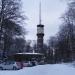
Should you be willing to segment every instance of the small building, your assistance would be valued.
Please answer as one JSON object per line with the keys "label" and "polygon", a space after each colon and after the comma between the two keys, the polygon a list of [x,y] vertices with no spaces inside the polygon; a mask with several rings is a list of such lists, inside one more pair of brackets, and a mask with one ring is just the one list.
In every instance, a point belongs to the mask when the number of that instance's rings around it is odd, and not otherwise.
{"label": "small building", "polygon": [[42,59],[44,55],[40,53],[17,53],[13,55],[14,60],[17,61],[35,61],[33,60],[40,62]]}

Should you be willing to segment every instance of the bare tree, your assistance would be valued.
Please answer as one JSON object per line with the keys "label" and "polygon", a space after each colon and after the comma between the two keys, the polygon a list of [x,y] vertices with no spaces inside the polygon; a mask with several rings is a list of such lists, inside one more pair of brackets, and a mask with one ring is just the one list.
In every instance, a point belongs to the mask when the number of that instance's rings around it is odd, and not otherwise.
{"label": "bare tree", "polygon": [[59,37],[58,35],[59,42],[59,46],[58,44],[59,48],[61,55],[61,60],[67,61],[75,59],[74,53],[75,45],[74,47],[75,41],[75,32],[74,34],[75,30],[75,1],[73,1],[68,4],[68,8],[66,12],[63,16],[62,19],[63,17],[63,22],[59,32]]}
{"label": "bare tree", "polygon": [[[21,0],[0,0],[0,45],[1,45],[1,48],[0,49],[3,49],[3,52],[5,48],[4,48],[5,46],[4,46],[4,43],[5,41],[4,40],[5,40],[6,36],[5,36],[7,34],[7,30],[6,27],[8,27],[8,23],[7,26],[5,26],[6,24],[5,24],[6,21],[8,22],[8,21],[12,21],[14,24],[17,25],[17,27],[23,22],[24,19],[25,19],[24,16],[21,14],[21,10],[20,10],[21,4],[20,3],[21,3]],[[8,28],[11,33],[11,28],[10,29]],[[17,28],[17,31],[18,31],[18,28]],[[15,30],[14,28],[12,29]],[[13,28],[14,26],[12,26]],[[10,22],[11,23],[11,22]],[[10,25],[11,25],[11,24]],[[16,27],[16,26],[15,27]],[[4,55],[4,54],[3,54]]]}

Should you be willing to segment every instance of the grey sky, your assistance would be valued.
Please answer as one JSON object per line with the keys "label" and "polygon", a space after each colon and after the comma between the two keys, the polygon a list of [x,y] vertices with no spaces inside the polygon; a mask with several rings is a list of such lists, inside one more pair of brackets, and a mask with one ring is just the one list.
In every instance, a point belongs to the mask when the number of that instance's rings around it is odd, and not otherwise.
{"label": "grey sky", "polygon": [[[66,9],[67,5],[64,1],[60,0],[41,0],[42,3],[42,24],[46,25],[45,26],[45,39],[48,39],[49,37],[54,35],[58,32],[60,23],[61,23],[60,17],[64,12]],[[39,2],[40,0],[22,0],[23,2],[23,10],[24,10],[26,15],[29,19],[26,21],[27,25],[26,28],[28,32],[27,36],[26,34],[26,39],[29,40],[29,39],[32,40],[36,40],[36,35],[37,31],[36,30],[37,24],[39,24]]]}

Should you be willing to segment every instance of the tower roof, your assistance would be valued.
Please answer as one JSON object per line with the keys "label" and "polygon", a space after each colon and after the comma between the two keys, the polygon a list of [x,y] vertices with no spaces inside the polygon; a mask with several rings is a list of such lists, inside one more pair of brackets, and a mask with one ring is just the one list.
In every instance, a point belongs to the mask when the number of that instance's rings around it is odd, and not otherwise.
{"label": "tower roof", "polygon": [[44,27],[44,25],[40,24],[38,25],[36,26],[38,27]]}

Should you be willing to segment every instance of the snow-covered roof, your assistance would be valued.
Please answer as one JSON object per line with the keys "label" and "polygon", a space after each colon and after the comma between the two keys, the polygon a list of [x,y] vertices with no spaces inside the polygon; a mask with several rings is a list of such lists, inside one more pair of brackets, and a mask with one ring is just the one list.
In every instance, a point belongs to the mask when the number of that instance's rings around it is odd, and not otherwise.
{"label": "snow-covered roof", "polygon": [[17,53],[15,54],[24,55],[44,55],[41,53]]}

